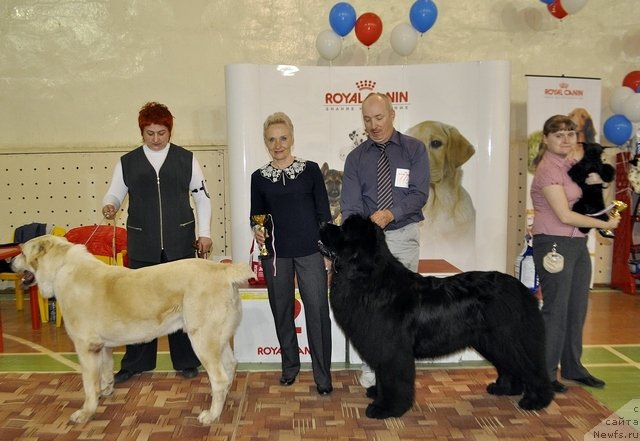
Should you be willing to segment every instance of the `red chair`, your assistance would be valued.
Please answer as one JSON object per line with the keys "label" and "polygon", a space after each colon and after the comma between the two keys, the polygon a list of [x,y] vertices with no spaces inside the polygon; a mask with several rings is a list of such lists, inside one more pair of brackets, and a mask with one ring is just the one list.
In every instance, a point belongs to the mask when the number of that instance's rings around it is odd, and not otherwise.
{"label": "red chair", "polygon": [[[128,266],[128,262],[126,250],[127,246],[127,231],[125,228],[106,225],[90,225],[72,228],[65,233],[64,237],[70,242],[84,245],[90,253],[100,260],[110,265]],[[49,311],[46,299],[39,297],[39,303],[40,313],[43,322],[49,322]],[[62,312],[56,303],[56,327],[60,327],[62,322]]]}

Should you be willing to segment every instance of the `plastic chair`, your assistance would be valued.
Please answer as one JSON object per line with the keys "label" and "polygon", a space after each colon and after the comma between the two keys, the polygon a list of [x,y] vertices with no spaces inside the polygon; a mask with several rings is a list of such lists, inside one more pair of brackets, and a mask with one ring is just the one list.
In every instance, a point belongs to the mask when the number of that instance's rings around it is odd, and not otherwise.
{"label": "plastic chair", "polygon": [[[16,310],[21,311],[24,309],[24,291],[22,288],[21,283],[22,275],[11,272],[0,272],[0,280],[10,281],[14,281],[15,292],[16,302]],[[55,226],[52,229],[51,234],[59,236],[63,236],[65,233],[65,229],[61,227]]]}

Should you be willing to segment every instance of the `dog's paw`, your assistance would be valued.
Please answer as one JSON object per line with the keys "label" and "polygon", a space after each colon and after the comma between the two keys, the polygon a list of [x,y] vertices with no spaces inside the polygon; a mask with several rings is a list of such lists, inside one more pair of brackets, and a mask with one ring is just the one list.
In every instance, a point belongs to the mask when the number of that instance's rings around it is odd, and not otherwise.
{"label": "dog's paw", "polygon": [[215,416],[208,410],[205,410],[200,413],[198,417],[198,420],[201,424],[206,425],[210,425],[215,422],[218,418],[219,415]]}
{"label": "dog's paw", "polygon": [[397,409],[393,410],[386,408],[381,407],[374,402],[374,403],[369,404],[366,410],[366,416],[373,419],[384,419],[394,417],[400,417],[407,411],[401,411]]}
{"label": "dog's paw", "polygon": [[525,396],[518,403],[519,407],[524,410],[539,410],[543,409],[547,407],[549,403],[542,402],[539,400],[535,399]]}
{"label": "dog's paw", "polygon": [[393,416],[387,409],[379,407],[374,403],[372,403],[367,406],[366,411],[366,417],[374,419],[385,419]]}
{"label": "dog's paw", "polygon": [[108,384],[101,389],[100,394],[101,397],[106,397],[112,395],[114,391],[114,386],[113,381],[109,384]]}
{"label": "dog's paw", "polygon": [[375,385],[373,386],[371,386],[366,389],[366,396],[369,398],[375,399],[377,396],[377,386]]}
{"label": "dog's paw", "polygon": [[80,409],[72,414],[69,419],[72,423],[85,423],[89,421],[92,417],[94,413],[84,410],[85,409]]}

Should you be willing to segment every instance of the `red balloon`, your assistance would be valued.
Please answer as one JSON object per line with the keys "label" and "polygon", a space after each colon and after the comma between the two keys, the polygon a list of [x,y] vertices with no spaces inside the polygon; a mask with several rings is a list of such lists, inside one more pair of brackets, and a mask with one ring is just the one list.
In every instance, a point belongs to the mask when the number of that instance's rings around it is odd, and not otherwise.
{"label": "red balloon", "polygon": [[383,25],[381,20],[377,14],[369,12],[365,12],[357,20],[355,26],[355,34],[359,41],[366,46],[370,46],[378,40],[382,32]]}
{"label": "red balloon", "polygon": [[636,92],[640,92],[640,71],[631,71],[624,77],[623,82],[623,86],[629,87],[630,88]]}
{"label": "red balloon", "polygon": [[547,8],[550,13],[555,17],[559,19],[561,19],[567,16],[568,14],[563,8],[561,4],[560,0],[556,0],[552,3],[547,5]]}

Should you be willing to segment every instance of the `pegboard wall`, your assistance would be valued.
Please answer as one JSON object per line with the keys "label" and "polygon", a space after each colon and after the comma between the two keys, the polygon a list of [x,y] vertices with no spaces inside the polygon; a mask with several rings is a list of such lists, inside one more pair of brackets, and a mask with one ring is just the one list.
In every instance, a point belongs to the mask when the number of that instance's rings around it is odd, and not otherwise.
{"label": "pegboard wall", "polygon": [[[0,154],[0,183],[2,190],[0,194],[0,243],[12,242],[15,228],[33,222],[44,223],[69,229],[78,226],[110,223],[101,215],[102,199],[109,186],[115,164],[127,150],[118,151]],[[213,244],[212,256],[227,256],[231,254],[230,237],[230,212],[226,173],[226,149],[219,147],[187,147],[193,152],[203,169],[212,204],[212,223],[211,227]],[[127,214],[127,198],[116,219],[117,226],[125,226]]]}

